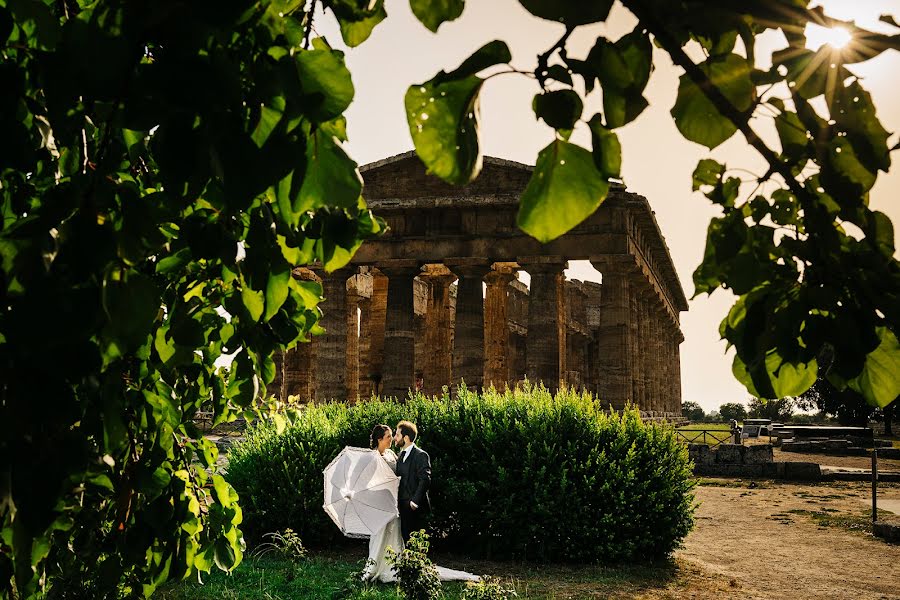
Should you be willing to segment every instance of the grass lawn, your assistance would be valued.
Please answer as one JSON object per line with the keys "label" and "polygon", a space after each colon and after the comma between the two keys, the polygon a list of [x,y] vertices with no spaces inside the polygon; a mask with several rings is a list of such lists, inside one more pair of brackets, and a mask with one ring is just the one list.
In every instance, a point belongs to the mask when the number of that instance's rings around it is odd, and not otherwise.
{"label": "grass lawn", "polygon": [[[325,553],[297,562],[278,557],[248,558],[231,574],[215,572],[205,576],[202,585],[195,580],[169,584],[161,589],[155,597],[167,600],[310,600],[314,599],[373,600],[402,600],[402,596],[393,585],[377,584],[364,588],[351,589],[348,585],[348,577],[362,567],[354,555]],[[453,567],[463,566],[476,572],[490,574],[515,587],[519,598],[550,599],[557,600],[590,597],[626,597],[651,594],[656,591],[685,589],[696,584],[701,577],[694,567],[674,561],[645,565],[623,565],[619,567],[573,566],[488,562],[457,564],[449,557],[438,556],[436,562]],[[455,581],[443,584],[444,598],[453,600],[463,598],[464,584]]]}
{"label": "grass lawn", "polygon": [[730,424],[726,423],[691,423],[691,424],[682,426],[677,428],[680,431],[707,430],[715,430],[730,431]]}

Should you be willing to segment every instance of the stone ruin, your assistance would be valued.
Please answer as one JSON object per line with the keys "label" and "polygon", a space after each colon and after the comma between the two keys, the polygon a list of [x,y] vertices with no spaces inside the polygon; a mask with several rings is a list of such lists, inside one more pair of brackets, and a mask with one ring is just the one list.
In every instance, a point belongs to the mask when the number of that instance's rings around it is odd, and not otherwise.
{"label": "stone ruin", "polygon": [[[294,276],[323,283],[322,324],[326,333],[277,357],[277,376],[268,391],[282,398],[295,395],[301,400],[355,400],[376,394],[406,398],[409,389],[418,388],[428,394],[440,394],[444,385],[453,388],[462,380],[472,389],[511,387],[526,379],[554,390],[562,386],[587,390],[617,410],[633,402],[647,418],[680,418],[681,394],[679,346],[683,339],[678,319],[688,306],[667,247],[647,200],[614,184],[605,202],[594,214],[564,236],[542,245],[515,226],[519,199],[534,168],[518,163],[486,156],[481,176],[466,186],[454,187],[430,175],[412,151],[361,167],[367,203],[390,227],[383,237],[363,243],[348,266],[330,274],[318,269],[295,268]],[[568,260],[588,260],[601,274],[602,283],[564,279]],[[530,274],[529,288],[516,278],[518,270]]]}

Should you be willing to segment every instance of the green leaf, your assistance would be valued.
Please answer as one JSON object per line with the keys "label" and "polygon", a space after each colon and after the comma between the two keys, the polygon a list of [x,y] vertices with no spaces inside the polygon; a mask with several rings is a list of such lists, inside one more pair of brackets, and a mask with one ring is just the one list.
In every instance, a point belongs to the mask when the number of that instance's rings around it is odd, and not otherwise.
{"label": "green leaf", "polygon": [[624,126],[638,117],[649,105],[646,99],[638,92],[632,89],[626,90],[618,90],[611,87],[604,89],[603,100],[604,113],[607,127],[613,129]]}
{"label": "green leaf", "polygon": [[862,372],[856,377],[847,382],[850,388],[864,396],[869,404],[883,408],[890,404],[900,396],[900,343],[894,333],[886,327],[878,327],[877,331],[880,341],[879,346],[866,356]]}
{"label": "green leaf", "polygon": [[481,170],[482,161],[479,126],[479,94],[483,81],[480,77],[471,76],[464,79],[450,81],[436,85],[429,82],[419,86],[412,86],[406,91],[405,102],[407,118],[416,152],[431,173],[450,183],[463,184],[473,180]]}
{"label": "green leaf", "polygon": [[532,14],[538,17],[572,26],[576,26],[605,21],[613,4],[613,0],[594,0],[590,1],[578,0],[519,0],[521,5]]}
{"label": "green leaf", "polygon": [[885,257],[893,257],[895,250],[894,235],[894,231],[892,223],[889,217],[884,213],[877,211],[872,211],[867,214],[866,238],[872,242]]}
{"label": "green leaf", "polygon": [[341,115],[349,106],[354,96],[354,88],[349,71],[345,65],[343,52],[326,48],[298,52],[294,58],[299,79],[304,97],[303,109],[310,119],[318,123],[329,121]]}
{"label": "green leaf", "polygon": [[512,59],[510,51],[506,43],[498,40],[494,40],[485,44],[470,56],[456,69],[448,73],[439,72],[432,81],[440,82],[465,78],[476,74],[485,69],[495,65],[509,63]]}
{"label": "green leaf", "polygon": [[285,106],[285,101],[283,97],[276,97],[270,106],[263,105],[260,109],[260,116],[256,126],[251,135],[253,141],[259,149],[265,144],[272,132],[281,120]]}
{"label": "green leaf", "polygon": [[280,261],[272,266],[268,277],[265,295],[265,312],[262,319],[267,322],[277,313],[287,298],[291,276],[291,268],[286,262]]}
{"label": "green leaf", "polygon": [[[683,74],[680,79],[676,102],[671,111],[677,127],[685,138],[712,149],[728,139],[737,131],[737,126],[721,114],[703,92],[687,75]],[[748,111],[754,100],[754,86],[750,78],[750,66],[745,58],[735,54],[730,54],[723,57],[714,57],[699,65],[700,69],[739,112]]]}
{"label": "green leaf", "polygon": [[555,140],[540,152],[534,171],[522,195],[517,223],[521,229],[541,242],[545,243],[565,233],[591,215],[601,204],[606,197],[609,187],[607,181],[596,168],[591,153],[577,145],[561,140]]}
{"label": "green leaf", "polygon": [[465,0],[410,0],[410,6],[417,19],[431,31],[436,32],[441,24],[448,21],[452,21],[459,17],[462,13],[464,8]]}
{"label": "green leaf", "polygon": [[241,299],[253,322],[259,321],[264,311],[264,296],[263,292],[253,290],[242,278],[241,285]]}
{"label": "green leaf", "polygon": [[877,117],[875,107],[869,94],[858,81],[853,81],[846,87],[838,91],[831,113],[837,129],[845,133],[854,150],[855,154],[866,169],[873,173],[879,170],[887,172],[891,164],[887,143],[890,134],[884,128]]}
{"label": "green leaf", "polygon": [[165,257],[156,264],[156,273],[163,275],[170,275],[178,271],[182,270],[185,266],[191,262],[192,258],[191,250],[188,248],[182,248],[173,254]]}
{"label": "green leaf", "polygon": [[583,106],[581,99],[577,93],[572,90],[558,90],[550,91],[535,95],[533,102],[533,109],[537,118],[542,119],[551,127],[558,130],[572,130],[575,124],[581,117]]}
{"label": "green leaf", "polygon": [[725,171],[725,166],[712,159],[701,159],[698,163],[692,175],[692,187],[693,191],[699,190],[702,186],[707,185],[715,186],[719,184]]}
{"label": "green leaf", "polygon": [[362,190],[362,180],[356,164],[346,153],[338,141],[324,130],[318,128],[310,138],[306,146],[307,168],[298,196],[294,200],[292,207],[293,213],[301,213],[324,206],[334,206],[344,208],[355,207]]}
{"label": "green leaf", "polygon": [[808,143],[807,130],[796,113],[788,111],[783,111],[774,119],[775,124],[781,143],[783,155],[795,160],[805,156]]}
{"label": "green leaf", "polygon": [[615,47],[628,69],[632,80],[632,87],[636,90],[643,91],[649,80],[650,74],[653,69],[652,56],[652,46],[649,36],[638,27],[615,42]]}
{"label": "green leaf", "polygon": [[378,0],[377,4],[372,10],[366,11],[359,11],[351,16],[345,16],[336,11],[336,15],[340,25],[341,34],[344,41],[349,47],[355,47],[360,45],[368,39],[375,27],[387,17],[383,0]]}
{"label": "green leaf", "polygon": [[616,134],[602,125],[601,117],[598,113],[592,117],[588,124],[591,130],[592,142],[592,154],[595,166],[602,176],[608,178],[620,178],[621,168],[621,146]]}
{"label": "green leaf", "polygon": [[474,74],[488,67],[512,60],[506,43],[494,40],[485,45],[464,61],[460,67],[449,73],[441,72],[428,82],[410,87],[406,92],[404,101],[411,135],[418,155],[430,172],[450,183],[463,184],[475,178],[481,170],[482,157],[479,142],[479,94],[483,80]]}
{"label": "green leaf", "polygon": [[783,360],[776,350],[770,350],[765,356],[764,361],[748,366],[736,355],[733,362],[732,371],[736,378],[744,385],[750,394],[760,398],[775,399],[798,396],[808,390],[817,379],[818,369],[817,361],[813,359],[808,363],[791,363]]}
{"label": "green leaf", "polygon": [[323,291],[321,284],[313,281],[309,281],[294,279],[290,279],[290,287],[299,294],[303,308],[311,309],[317,306],[323,299],[322,297]]}
{"label": "green leaf", "polygon": [[835,137],[828,144],[821,176],[822,185],[836,197],[845,196],[861,196],[870,190],[876,181],[876,174],[870,171],[861,163],[848,139],[843,137]]}

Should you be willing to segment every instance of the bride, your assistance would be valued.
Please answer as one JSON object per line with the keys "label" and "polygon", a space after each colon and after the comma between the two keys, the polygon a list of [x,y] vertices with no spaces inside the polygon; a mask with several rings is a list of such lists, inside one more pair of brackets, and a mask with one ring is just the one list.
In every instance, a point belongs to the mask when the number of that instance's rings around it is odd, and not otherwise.
{"label": "bride", "polygon": [[[374,581],[379,581],[387,583],[397,581],[391,563],[387,560],[386,551],[389,547],[398,552],[402,551],[404,545],[401,534],[400,519],[397,517],[392,520],[381,530],[369,537],[369,554],[364,579]],[[374,452],[378,452],[395,473],[398,458],[394,451],[390,448],[393,436],[391,428],[386,425],[380,424],[374,427],[370,436],[370,447]],[[479,581],[479,577],[473,574],[441,567],[436,567],[441,581]]]}

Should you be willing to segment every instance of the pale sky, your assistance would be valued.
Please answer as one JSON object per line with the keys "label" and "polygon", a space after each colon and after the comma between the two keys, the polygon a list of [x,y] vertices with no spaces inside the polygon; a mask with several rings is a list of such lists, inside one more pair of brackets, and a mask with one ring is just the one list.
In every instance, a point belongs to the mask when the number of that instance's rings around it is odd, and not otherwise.
{"label": "pale sky", "polygon": [[[316,31],[345,52],[356,90],[355,100],[347,112],[350,155],[361,165],[413,149],[402,102],[406,87],[429,80],[439,69],[450,70],[489,40],[500,39],[509,44],[515,68],[533,70],[537,55],[551,46],[564,31],[561,25],[534,18],[515,0],[468,0],[463,16],[432,34],[413,17],[407,0],[386,0],[388,18],[377,27],[368,41],[353,50],[344,47],[331,14],[317,16]],[[679,72],[660,50],[655,50],[656,67],[645,94],[651,104],[636,121],[617,131],[623,148],[623,177],[629,191],[646,196],[655,212],[688,299],[694,292],[691,275],[703,256],[708,221],[720,212],[700,193],[691,193],[691,174],[699,159],[707,157],[757,173],[763,173],[762,161],[739,134],[712,152],[681,137],[668,113],[675,101]],[[731,358],[718,334],[718,325],[732,304],[734,298],[723,290],[690,301],[690,310],[680,315],[685,341],[681,346],[682,400],[699,402],[708,412],[726,402],[745,402],[749,395],[730,373]],[[539,87],[535,81],[520,75],[504,75],[488,80],[481,93],[482,143],[484,154],[534,165],[537,153],[553,139],[552,129],[536,121],[530,104]],[[873,96],[882,123],[889,132],[900,131],[900,97],[897,93],[900,54],[889,52],[870,62],[850,67]],[[824,0],[828,15],[891,33],[876,21],[879,15],[889,13],[900,19],[900,0]],[[569,56],[583,59],[599,34],[615,39],[632,29],[637,21],[617,4],[607,24],[579,28],[569,41]],[[871,208],[887,213],[900,228],[900,169],[898,152],[893,154],[895,165],[890,175],[881,174],[871,195]],[[769,35],[757,45],[757,58],[768,60],[769,50],[783,46],[781,36]],[[598,274],[588,264],[570,263],[569,278],[598,280]],[[573,141],[590,148],[590,137],[584,125],[573,134]],[[754,122],[756,130],[768,135],[769,147],[779,148],[773,129]],[[585,103],[585,120],[600,109],[598,93]],[[897,142],[896,134],[889,139],[891,145]]]}

